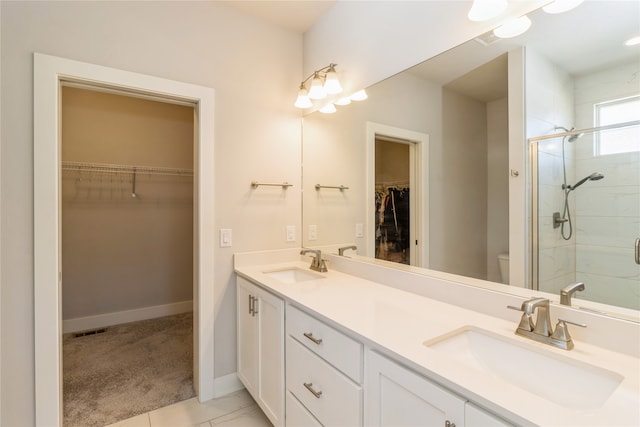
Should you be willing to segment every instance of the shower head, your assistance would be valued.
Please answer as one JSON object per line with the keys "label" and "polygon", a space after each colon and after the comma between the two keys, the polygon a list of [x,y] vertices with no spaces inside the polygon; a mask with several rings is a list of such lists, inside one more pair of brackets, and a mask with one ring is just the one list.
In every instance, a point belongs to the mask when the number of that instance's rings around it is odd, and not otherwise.
{"label": "shower head", "polygon": [[578,187],[584,183],[588,181],[592,181],[599,180],[604,178],[604,175],[600,173],[596,172],[595,172],[590,175],[580,180],[575,184],[572,186],[565,187],[569,189],[569,191],[575,190]]}
{"label": "shower head", "polygon": [[[567,140],[567,141],[571,143],[582,137],[585,133],[578,133],[576,134],[570,135]],[[553,130],[563,130],[567,133],[569,133],[574,132],[575,128],[568,129],[564,127],[560,126],[556,126]]]}

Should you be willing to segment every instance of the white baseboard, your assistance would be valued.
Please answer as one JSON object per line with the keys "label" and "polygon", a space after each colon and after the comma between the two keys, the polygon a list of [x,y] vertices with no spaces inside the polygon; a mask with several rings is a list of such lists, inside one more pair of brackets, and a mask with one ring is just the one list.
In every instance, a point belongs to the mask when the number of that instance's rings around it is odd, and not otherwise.
{"label": "white baseboard", "polygon": [[125,323],[149,319],[188,312],[193,310],[193,301],[189,300],[180,302],[117,312],[100,314],[99,315],[63,320],[63,333],[76,332],[105,327]]}
{"label": "white baseboard", "polygon": [[244,386],[237,376],[236,372],[220,377],[214,379],[214,398],[226,395],[240,390],[244,388]]}

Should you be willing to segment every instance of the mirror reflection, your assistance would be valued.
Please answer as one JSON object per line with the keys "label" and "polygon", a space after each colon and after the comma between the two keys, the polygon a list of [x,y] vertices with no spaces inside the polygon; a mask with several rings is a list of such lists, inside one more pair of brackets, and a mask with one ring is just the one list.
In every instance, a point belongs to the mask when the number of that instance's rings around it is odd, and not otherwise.
{"label": "mirror reflection", "polygon": [[[552,134],[563,134],[566,130],[595,128],[593,106],[640,95],[640,46],[623,46],[623,42],[640,31],[640,4],[627,1],[591,1],[565,14],[551,15],[538,11],[530,15],[533,25],[527,33],[512,39],[497,39],[486,34],[368,88],[369,100],[338,108],[338,113],[327,115],[315,112],[303,118],[303,245],[312,246],[356,244],[358,256],[382,258],[404,264],[553,293],[583,276],[562,273],[557,265],[581,263],[534,250],[534,243],[544,247],[546,236],[533,225],[534,175],[544,183],[553,179],[555,205],[552,212],[540,213],[540,223],[548,223],[553,231],[553,212],[563,212],[562,169],[533,171],[527,138]],[[610,195],[612,182],[601,165],[574,166],[572,156],[566,184],[574,187],[569,196],[570,213],[575,213],[578,193],[597,189]],[[607,287],[615,286],[609,275],[591,271],[584,281],[604,284],[601,290],[581,291],[576,297],[638,309],[640,298],[640,271],[628,273],[626,298],[607,298]],[[585,215],[572,218],[573,235],[565,252],[577,251],[578,237]],[[630,233],[635,233],[627,252],[632,251],[640,216],[637,210],[627,212]],[[637,195],[640,185],[638,175],[628,175],[624,187]],[[592,136],[568,143],[590,153]],[[605,175],[605,180],[588,179],[575,189],[583,176],[591,176],[594,171]],[[316,189],[316,185],[349,187],[345,189]],[[379,151],[384,146],[397,149],[392,153]],[[409,213],[399,216],[406,203]]]}

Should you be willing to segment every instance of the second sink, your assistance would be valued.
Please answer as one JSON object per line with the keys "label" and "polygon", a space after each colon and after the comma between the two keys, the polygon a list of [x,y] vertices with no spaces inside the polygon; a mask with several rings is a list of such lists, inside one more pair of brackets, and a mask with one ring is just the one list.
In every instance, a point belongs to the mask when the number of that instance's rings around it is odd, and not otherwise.
{"label": "second sink", "polygon": [[447,354],[451,358],[463,364],[490,374],[557,404],[575,409],[586,409],[602,406],[624,378],[613,372],[572,359],[534,348],[479,328],[468,326],[423,343],[428,347],[436,351]]}
{"label": "second sink", "polygon": [[285,269],[276,270],[270,271],[265,271],[264,274],[283,283],[292,284],[311,280],[315,280],[324,278],[324,276],[310,271],[297,268],[287,268]]}

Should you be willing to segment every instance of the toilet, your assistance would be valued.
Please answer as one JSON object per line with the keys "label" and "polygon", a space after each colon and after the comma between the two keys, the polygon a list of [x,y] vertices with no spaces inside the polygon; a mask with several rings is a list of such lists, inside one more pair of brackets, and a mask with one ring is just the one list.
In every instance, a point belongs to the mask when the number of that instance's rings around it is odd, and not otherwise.
{"label": "toilet", "polygon": [[509,284],[509,253],[499,253],[498,256],[498,260],[499,268],[501,279],[501,283]]}

